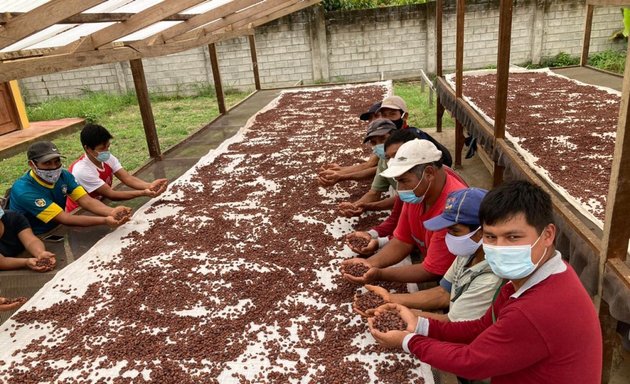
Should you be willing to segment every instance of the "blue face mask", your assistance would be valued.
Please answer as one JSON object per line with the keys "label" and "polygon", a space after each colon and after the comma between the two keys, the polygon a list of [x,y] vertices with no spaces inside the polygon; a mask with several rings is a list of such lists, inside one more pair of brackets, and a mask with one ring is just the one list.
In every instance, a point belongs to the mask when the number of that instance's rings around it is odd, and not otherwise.
{"label": "blue face mask", "polygon": [[412,204],[420,204],[423,200],[426,194],[430,187],[430,182],[428,188],[423,195],[419,197],[415,195],[415,190],[420,184],[423,181],[424,173],[422,177],[414,188],[410,190],[398,190],[398,194],[400,199],[404,202]]}
{"label": "blue face mask", "polygon": [[547,250],[546,247],[543,254],[535,265],[531,259],[531,251],[543,234],[531,245],[503,246],[496,246],[487,244],[483,244],[483,248],[485,257],[494,273],[501,278],[512,280],[517,279],[521,279],[530,275],[538,266],[545,255]]}
{"label": "blue face mask", "polygon": [[373,153],[381,159],[386,159],[385,149],[384,148],[384,144],[378,144],[373,147]]}
{"label": "blue face mask", "polygon": [[98,152],[96,159],[101,162],[105,162],[109,159],[111,155],[110,151],[105,151],[101,152]]}
{"label": "blue face mask", "polygon": [[0,218],[2,218],[4,214],[4,210],[0,207]]}

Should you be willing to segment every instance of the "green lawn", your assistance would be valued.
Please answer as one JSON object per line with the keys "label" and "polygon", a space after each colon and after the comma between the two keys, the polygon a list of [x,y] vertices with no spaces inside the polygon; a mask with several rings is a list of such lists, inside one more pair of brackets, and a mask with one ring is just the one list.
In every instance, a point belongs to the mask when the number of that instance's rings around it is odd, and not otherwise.
{"label": "green lawn", "polygon": [[[26,107],[30,121],[50,120],[68,117],[82,117],[106,127],[114,136],[111,149],[128,171],[132,171],[138,168],[149,159],[142,123],[134,93],[123,95],[111,95],[100,93],[90,93],[79,99],[58,99],[37,105]],[[152,97],[152,104],[161,148],[164,150],[183,140],[190,134],[203,126],[219,115],[216,99],[212,90],[204,90],[200,96],[183,98]],[[432,108],[428,104],[428,90],[421,94],[420,82],[405,83],[397,81],[394,86],[394,93],[404,98],[410,110],[410,124],[419,128],[435,128],[435,102]],[[0,161],[0,193],[2,196],[9,186],[28,169],[24,153],[10,158]],[[83,153],[77,132],[58,137],[53,141],[67,158],[65,167]],[[246,97],[248,93],[233,91],[226,93],[226,102],[230,107]],[[454,127],[452,120],[445,114],[444,127]]]}
{"label": "green lawn", "polygon": [[[98,93],[91,93],[80,99],[55,100],[35,106],[27,106],[27,112],[31,121],[55,119],[70,117],[83,117],[106,127],[114,137],[111,149],[128,171],[133,171],[146,162],[149,158],[141,117],[134,95],[109,95]],[[172,146],[203,126],[219,115],[216,97],[205,94],[197,97],[181,98],[153,98],[152,103],[161,149],[164,150]],[[5,192],[28,168],[25,154],[21,154],[0,161],[0,196],[3,196]],[[65,167],[83,153],[79,138],[78,132],[57,137],[54,141],[66,158]],[[248,93],[231,91],[225,96],[228,108],[246,97]]]}

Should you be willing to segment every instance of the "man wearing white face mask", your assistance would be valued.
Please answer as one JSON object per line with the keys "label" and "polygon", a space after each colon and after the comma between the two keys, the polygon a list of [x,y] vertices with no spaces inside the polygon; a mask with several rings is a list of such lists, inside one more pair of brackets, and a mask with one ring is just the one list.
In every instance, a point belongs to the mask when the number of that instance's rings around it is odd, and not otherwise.
{"label": "man wearing white face mask", "polygon": [[[128,220],[131,209],[123,206],[112,208],[89,196],[84,189],[76,181],[70,172],[62,168],[61,155],[58,149],[51,141],[40,141],[31,144],[27,150],[28,163],[31,170],[25,174],[15,182],[11,189],[9,206],[11,210],[22,213],[27,219],[36,235],[43,234],[52,230],[60,224],[75,226],[85,226],[106,225],[117,227]],[[72,215],[63,211],[68,197],[96,216],[78,215]]]}
{"label": "man wearing white face mask", "polygon": [[388,304],[377,309],[376,315],[386,310],[398,311],[408,324],[407,331],[380,332],[371,326],[371,332],[378,342],[390,348],[401,347],[435,368],[471,379],[492,378],[492,383],[521,384],[529,383],[546,384],[570,383],[593,384],[600,383],[602,370],[602,337],[598,316],[590,298],[573,269],[563,261],[554,244],[556,232],[550,196],[537,186],[525,181],[516,181],[503,184],[487,194],[480,207],[480,218],[484,234],[483,244],[487,259],[495,274],[509,280],[501,289],[496,299],[482,317],[476,320],[459,322],[442,322],[418,318],[406,308],[396,304]]}
{"label": "man wearing white face mask", "polygon": [[446,205],[442,214],[424,222],[425,228],[432,231],[438,231],[448,228],[445,240],[449,251],[457,256],[455,260],[440,282],[439,286],[413,293],[401,294],[390,293],[382,287],[368,285],[366,288],[380,295],[387,302],[400,304],[410,308],[425,310],[448,308],[448,314],[439,314],[421,311],[420,316],[445,321],[459,321],[476,319],[482,316],[490,305],[495,294],[502,283],[502,279],[494,274],[484,256],[481,227],[479,220],[479,206],[487,191],[475,188],[467,188],[450,193],[446,201]]}
{"label": "man wearing white face mask", "polygon": [[[109,148],[113,137],[105,127],[95,124],[88,124],[81,130],[80,139],[85,153],[67,168],[73,175],[79,184],[94,198],[100,200],[104,197],[114,201],[127,200],[142,196],[155,197],[164,192],[167,186],[167,179],[158,179],[150,183],[142,180],[135,176],[129,174],[123,167],[117,158],[111,154]],[[114,175],[132,190],[126,191],[119,191],[112,188]],[[69,198],[66,204],[66,211],[71,213],[79,205]]]}

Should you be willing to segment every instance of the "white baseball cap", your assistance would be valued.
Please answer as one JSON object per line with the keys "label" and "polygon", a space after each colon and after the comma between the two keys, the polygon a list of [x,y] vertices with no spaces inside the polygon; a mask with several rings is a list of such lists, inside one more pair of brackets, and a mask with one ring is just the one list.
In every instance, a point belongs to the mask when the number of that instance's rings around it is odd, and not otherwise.
{"label": "white baseball cap", "polygon": [[436,162],[442,158],[442,153],[431,141],[420,139],[414,139],[401,145],[394,158],[390,159],[388,163],[388,167],[385,171],[381,172],[381,176],[388,178],[393,178],[398,177],[417,165]]}

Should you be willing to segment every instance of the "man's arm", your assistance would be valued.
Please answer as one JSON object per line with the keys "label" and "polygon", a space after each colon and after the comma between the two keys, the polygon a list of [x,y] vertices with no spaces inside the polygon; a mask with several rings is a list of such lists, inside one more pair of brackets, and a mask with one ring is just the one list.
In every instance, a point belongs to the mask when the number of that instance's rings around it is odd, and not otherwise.
{"label": "man's arm", "polygon": [[133,189],[138,190],[150,189],[150,183],[144,181],[130,174],[124,169],[121,169],[115,172],[115,176],[124,184]]}
{"label": "man's arm", "polygon": [[445,290],[442,286],[438,286],[432,288],[412,293],[396,294],[390,294],[389,296],[392,303],[397,303],[405,306],[409,308],[413,308],[425,310],[448,308],[450,303],[450,293]]}
{"label": "man's arm", "polygon": [[[83,208],[90,212],[102,217],[99,219],[103,219],[108,216],[113,216],[114,208],[110,207],[86,194],[79,198],[76,202]],[[99,224],[104,224],[106,223],[101,221]],[[69,225],[71,224],[64,223],[63,224]],[[94,223],[89,225],[95,225]]]}
{"label": "man's arm", "polygon": [[104,184],[96,189],[95,192],[113,201],[128,200],[137,197],[150,195],[148,189],[144,189],[128,191],[118,191],[111,188],[108,184]]}
{"label": "man's arm", "polygon": [[388,210],[392,209],[395,203],[395,197],[387,197],[387,198],[372,202],[359,203],[363,209],[373,211]]}
{"label": "man's arm", "polygon": [[25,258],[13,257],[7,257],[0,255],[0,270],[12,270],[19,269],[27,267],[27,263],[29,259]]}
{"label": "man's arm", "polygon": [[[480,379],[502,375],[521,370],[549,357],[549,352],[544,341],[532,323],[517,309],[512,310],[504,310],[500,320],[493,324],[488,324],[482,320],[458,322],[441,322],[430,319],[429,337],[415,335],[407,340],[406,349],[424,362],[441,370],[451,372],[457,375],[471,379]],[[451,334],[460,334],[459,341],[440,341],[446,338],[452,339]],[[441,337],[435,337],[433,328],[441,328]],[[462,336],[467,334],[466,342]]]}
{"label": "man's arm", "polygon": [[[430,272],[425,269],[423,263],[419,264],[416,264],[399,267],[393,267],[380,269],[377,275],[377,280],[388,281],[411,283],[419,283],[431,281],[437,281],[441,276]],[[392,243],[391,240],[388,245]]]}
{"label": "man's arm", "polygon": [[26,228],[18,233],[18,237],[20,241],[24,246],[27,251],[32,255],[37,258],[44,257],[52,257],[55,255],[46,251],[44,243],[36,236],[34,234],[30,228]]}
{"label": "man's arm", "polygon": [[391,239],[379,252],[367,259],[371,266],[379,268],[384,268],[396,264],[405,258],[413,249],[413,245],[406,243],[395,238]]}
{"label": "man's arm", "polygon": [[386,237],[391,236],[394,232],[398,223],[399,218],[401,214],[403,206],[403,202],[397,197],[395,197],[394,205],[390,214],[387,219],[377,226],[371,229],[368,233],[374,237]]}

